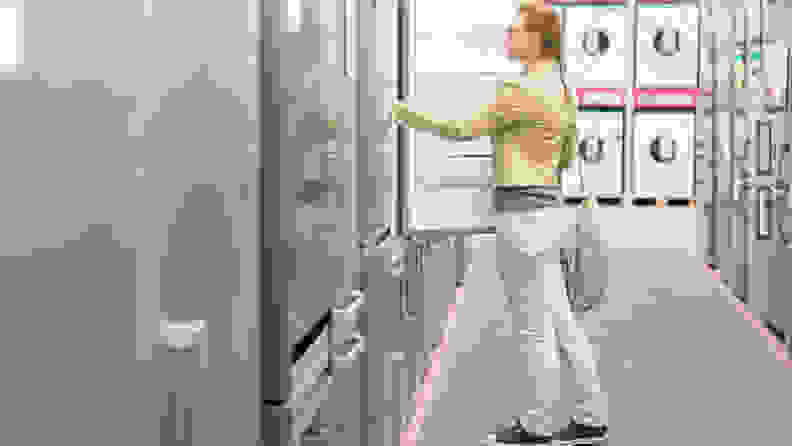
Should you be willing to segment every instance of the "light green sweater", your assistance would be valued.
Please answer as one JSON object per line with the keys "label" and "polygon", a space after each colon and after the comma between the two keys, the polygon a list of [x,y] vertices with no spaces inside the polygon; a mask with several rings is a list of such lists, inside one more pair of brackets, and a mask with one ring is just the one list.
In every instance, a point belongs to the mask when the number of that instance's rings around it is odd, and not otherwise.
{"label": "light green sweater", "polygon": [[[530,73],[521,77],[520,81],[502,81],[498,88],[498,94],[509,94],[509,90],[519,90],[524,94],[531,95],[541,99],[549,109],[561,114],[562,129],[560,135],[555,139],[558,144],[558,150],[553,156],[552,168],[537,168],[519,157],[519,147],[510,143],[511,139],[530,129],[544,126],[544,121],[526,120],[506,120],[502,113],[489,111],[485,108],[468,121],[444,121],[432,120],[427,114],[410,111],[404,104],[396,104],[393,109],[393,119],[404,122],[409,128],[431,131],[441,137],[456,140],[473,140],[472,124],[474,120],[495,120],[497,126],[480,136],[490,136],[495,148],[496,185],[526,185],[545,184],[544,178],[553,177],[553,184],[560,184],[559,171],[567,168],[576,156],[577,135],[576,118],[576,104],[573,96],[569,95],[570,103],[566,105],[559,93],[552,95],[546,93],[546,89],[530,84],[544,74]],[[506,167],[508,158],[511,158],[510,168]]]}

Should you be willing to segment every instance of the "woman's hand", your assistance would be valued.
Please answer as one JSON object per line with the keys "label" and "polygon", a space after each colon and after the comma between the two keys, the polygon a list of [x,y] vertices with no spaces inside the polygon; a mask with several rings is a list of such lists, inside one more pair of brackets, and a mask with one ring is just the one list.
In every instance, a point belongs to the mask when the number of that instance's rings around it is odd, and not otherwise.
{"label": "woman's hand", "polygon": [[428,114],[420,114],[409,111],[406,104],[397,102],[392,106],[391,119],[396,122],[405,124],[414,130],[432,131],[441,137],[459,141],[466,141],[486,135],[491,135],[497,128],[500,121],[497,116],[491,113],[494,109],[493,105],[487,106],[485,112],[476,114],[471,120],[432,120]]}
{"label": "woman's hand", "polygon": [[400,102],[395,102],[392,107],[391,118],[394,121],[404,121],[404,114],[407,110],[407,105]]}

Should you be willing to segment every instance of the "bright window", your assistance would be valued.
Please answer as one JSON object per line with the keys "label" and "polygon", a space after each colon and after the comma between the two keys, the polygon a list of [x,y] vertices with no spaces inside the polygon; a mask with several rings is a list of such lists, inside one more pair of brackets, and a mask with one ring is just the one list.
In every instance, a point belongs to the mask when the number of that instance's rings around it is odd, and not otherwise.
{"label": "bright window", "polygon": [[506,27],[512,23],[516,15],[516,9],[512,0],[489,0],[485,2],[446,0],[410,0],[414,9],[415,21],[415,72],[420,73],[460,73],[505,72],[519,71],[519,66],[506,59],[504,49],[505,33]]}
{"label": "bright window", "polygon": [[23,0],[0,0],[0,72],[11,72],[16,71],[16,67],[24,63],[23,56],[24,42],[23,38],[24,32],[24,19]]}
{"label": "bright window", "polygon": [[16,65],[18,63],[18,25],[17,27],[18,17],[16,8],[0,8],[0,65]]}

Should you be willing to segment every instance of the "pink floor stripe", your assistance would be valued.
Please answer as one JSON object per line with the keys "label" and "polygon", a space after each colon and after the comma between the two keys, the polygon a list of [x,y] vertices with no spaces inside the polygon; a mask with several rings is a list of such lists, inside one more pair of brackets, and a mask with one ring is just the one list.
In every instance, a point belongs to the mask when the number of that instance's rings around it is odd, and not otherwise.
{"label": "pink floor stripe", "polygon": [[[776,359],[783,362],[786,368],[792,368],[792,358],[789,357],[786,346],[779,342],[777,338],[768,330],[762,325],[762,321],[753,317],[753,314],[747,310],[744,304],[740,302],[735,302],[735,308],[738,313],[742,313],[743,317],[747,322],[751,323],[752,327],[758,330],[761,336],[765,337],[770,347],[775,353]],[[716,280],[719,282],[721,281],[719,271],[714,270],[707,266],[707,270],[711,272]]]}
{"label": "pink floor stripe", "polygon": [[[445,331],[440,343],[431,356],[431,363],[425,372],[424,382],[421,391],[417,392],[415,399],[416,401],[416,409],[415,414],[407,430],[402,433],[401,446],[411,446],[416,444],[419,432],[424,420],[425,410],[425,402],[432,400],[432,379],[439,374],[439,366],[440,354],[446,350],[448,343],[447,329],[456,323],[456,303],[451,303],[449,308]],[[464,294],[464,289],[460,287],[456,291],[457,300]]]}
{"label": "pink floor stripe", "polygon": [[[430,366],[426,371],[422,390],[416,394],[416,411],[411,423],[402,435],[401,446],[411,446],[416,444],[419,432],[424,420],[426,402],[432,399],[432,378],[439,373],[439,356],[447,347],[448,338],[446,332],[437,348],[433,353]],[[744,304],[737,302],[734,309],[743,314],[744,319],[759,331],[760,335],[766,338],[769,344],[776,352],[776,358],[784,363],[785,367],[792,368],[792,358],[788,358],[785,346],[779,342],[767,329],[763,327],[761,321],[753,318],[752,312],[746,311]],[[456,311],[456,304],[450,304],[449,309],[446,330],[455,323]],[[707,270],[711,272],[716,281],[720,282],[720,272],[707,266]],[[457,299],[464,294],[464,288],[457,288]]]}

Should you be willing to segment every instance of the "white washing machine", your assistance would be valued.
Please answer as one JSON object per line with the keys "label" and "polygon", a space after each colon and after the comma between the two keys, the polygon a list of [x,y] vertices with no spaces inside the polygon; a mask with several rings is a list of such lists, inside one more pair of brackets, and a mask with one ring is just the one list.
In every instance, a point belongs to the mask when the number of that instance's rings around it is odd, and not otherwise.
{"label": "white washing machine", "polygon": [[636,41],[636,82],[638,88],[696,88],[698,75],[698,25],[699,21],[697,5],[658,5],[638,5],[638,21]]}
{"label": "white washing machine", "polygon": [[694,198],[694,150],[695,114],[691,112],[670,113],[664,112],[642,112],[634,115],[633,190],[637,197],[655,197],[661,199],[679,198],[690,199]]}
{"label": "white washing machine", "polygon": [[620,5],[575,5],[564,8],[564,34],[563,43],[566,72],[569,83],[578,87],[624,88],[627,80],[628,61],[632,52],[632,30],[631,9]]}
{"label": "white washing machine", "polygon": [[564,179],[564,190],[566,195],[588,195],[612,197],[622,196],[623,189],[623,111],[584,111],[578,113],[577,123],[578,127],[578,155],[574,163],[566,173]]}

